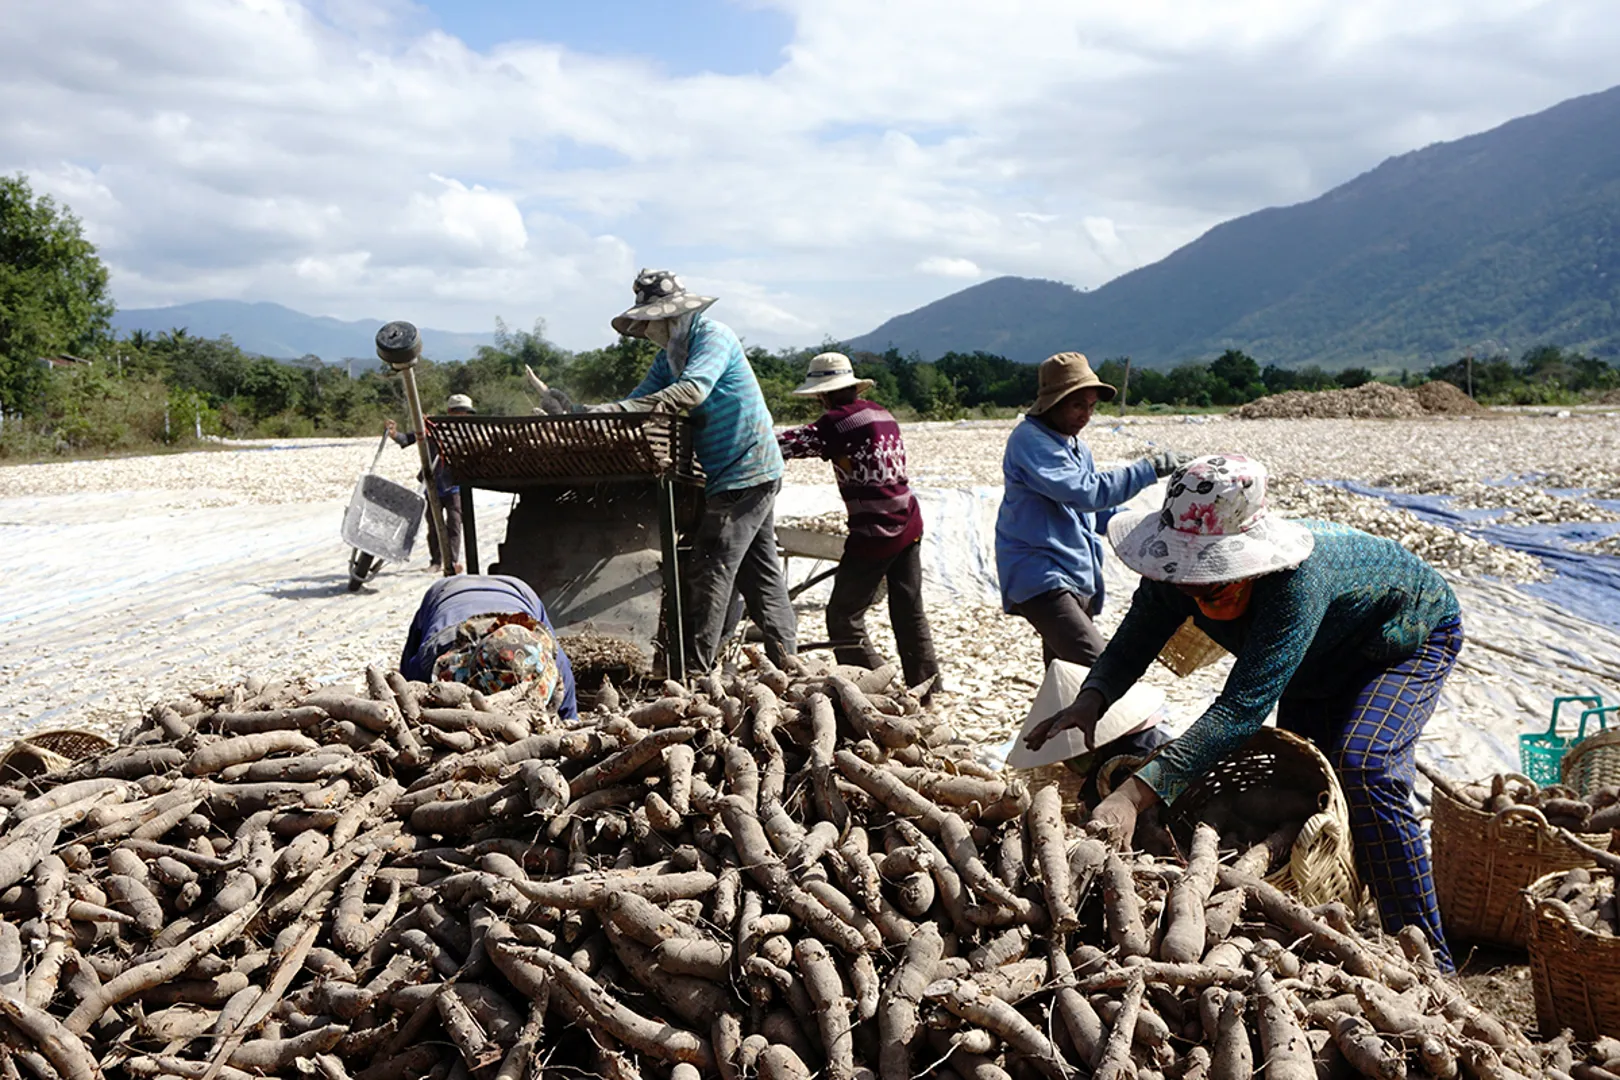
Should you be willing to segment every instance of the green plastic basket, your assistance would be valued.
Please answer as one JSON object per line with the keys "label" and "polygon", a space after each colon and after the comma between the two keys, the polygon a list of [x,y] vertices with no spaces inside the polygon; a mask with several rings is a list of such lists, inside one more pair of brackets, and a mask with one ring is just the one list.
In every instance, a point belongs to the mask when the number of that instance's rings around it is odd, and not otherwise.
{"label": "green plastic basket", "polygon": [[[1551,720],[1545,733],[1521,735],[1519,739],[1521,772],[1539,787],[1561,783],[1561,763],[1566,752],[1586,737],[1586,717],[1596,711],[1601,725],[1606,726],[1602,698],[1594,696],[1566,696],[1554,698]],[[1588,707],[1582,714],[1579,729],[1572,735],[1560,734],[1557,727],[1559,710],[1565,703],[1580,703]]]}

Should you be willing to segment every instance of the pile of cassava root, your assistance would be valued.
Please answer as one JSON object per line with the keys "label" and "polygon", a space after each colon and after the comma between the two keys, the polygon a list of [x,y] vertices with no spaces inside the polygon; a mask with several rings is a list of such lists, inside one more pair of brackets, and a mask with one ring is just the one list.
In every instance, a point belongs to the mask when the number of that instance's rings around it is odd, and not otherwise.
{"label": "pile of cassava root", "polygon": [[1425,775],[1455,800],[1473,809],[1493,814],[1518,806],[1537,808],[1550,826],[1580,833],[1597,834],[1620,828],[1620,786],[1605,786],[1584,796],[1574,789],[1563,785],[1538,786],[1524,777],[1511,774],[1497,774],[1473,783],[1457,785],[1425,767]]}
{"label": "pile of cassava root", "polygon": [[1364,938],[1339,904],[1310,910],[1259,879],[1285,842],[1273,836],[1222,866],[1213,828],[1195,830],[1187,863],[1118,852],[1065,818],[1055,786],[1031,792],[953,751],[950,732],[883,672],[796,665],[782,672],[756,653],[750,668],[662,686],[662,697],[625,707],[605,685],[594,712],[570,729],[523,702],[369,669],[364,691],[250,683],[159,707],[124,732],[118,749],[0,795],[0,1077],[127,1077],[516,1078],[545,1075],[759,1078],[1053,1077],[1312,1080],[1319,1075],[1515,1077],[1581,1075],[1567,1039],[1539,1045],[1470,1004],[1437,970],[1421,934]]}

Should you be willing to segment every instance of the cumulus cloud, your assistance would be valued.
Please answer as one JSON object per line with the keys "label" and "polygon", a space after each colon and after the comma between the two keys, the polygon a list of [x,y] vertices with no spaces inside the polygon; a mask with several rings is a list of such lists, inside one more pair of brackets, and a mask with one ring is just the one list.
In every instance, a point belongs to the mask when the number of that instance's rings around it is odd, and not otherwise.
{"label": "cumulus cloud", "polygon": [[553,41],[510,42],[481,52],[434,28],[409,0],[78,0],[9,11],[0,55],[0,171],[22,170],[73,207],[110,264],[119,303],[136,306],[221,296],[271,300],[338,317],[402,316],[451,329],[485,329],[497,314],[520,326],[541,315],[564,345],[600,344],[639,265],[669,265],[723,297],[715,311],[759,344],[800,344],[861,331],[993,270],[1092,286],[1167,253],[1222,219],[1265,206],[1307,199],[1394,154],[1472,132],[1608,84],[1620,33],[1610,0],[1289,0],[1138,0],[1137,4],[1028,0],[991,12],[974,0],[767,0],[793,17],[795,33],[780,65],[767,74],[670,77],[653,57],[586,55]]}
{"label": "cumulus cloud", "polygon": [[934,256],[918,262],[915,267],[918,273],[950,278],[974,279],[983,275],[980,268],[973,260],[943,256]]}

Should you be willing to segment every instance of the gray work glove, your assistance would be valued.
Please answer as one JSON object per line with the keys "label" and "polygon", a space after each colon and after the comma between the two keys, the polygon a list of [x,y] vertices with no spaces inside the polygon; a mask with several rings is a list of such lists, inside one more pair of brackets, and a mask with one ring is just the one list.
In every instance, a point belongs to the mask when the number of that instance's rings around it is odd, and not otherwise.
{"label": "gray work glove", "polygon": [[1143,459],[1149,462],[1158,478],[1162,478],[1172,473],[1183,465],[1189,460],[1186,456],[1173,451],[1157,451]]}

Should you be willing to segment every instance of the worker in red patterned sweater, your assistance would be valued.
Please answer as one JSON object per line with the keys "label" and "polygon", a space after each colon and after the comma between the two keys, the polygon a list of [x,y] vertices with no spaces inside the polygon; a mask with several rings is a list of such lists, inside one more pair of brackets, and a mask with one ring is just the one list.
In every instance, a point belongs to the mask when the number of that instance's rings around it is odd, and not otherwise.
{"label": "worker in red patterned sweater", "polygon": [[832,462],[838,486],[848,512],[848,535],[826,611],[827,630],[839,663],[876,668],[884,661],[868,636],[864,615],[874,602],[881,582],[887,581],[890,613],[906,684],[913,688],[937,675],[939,668],[922,599],[920,542],[924,526],[918,502],[909,489],[904,448],[898,423],[885,408],[859,396],[873,381],[856,378],[849,358],[831,351],[812,358],[806,380],[793,394],[817,397],[826,412],[813,423],[779,433],[778,440],[784,458],[818,457]]}

